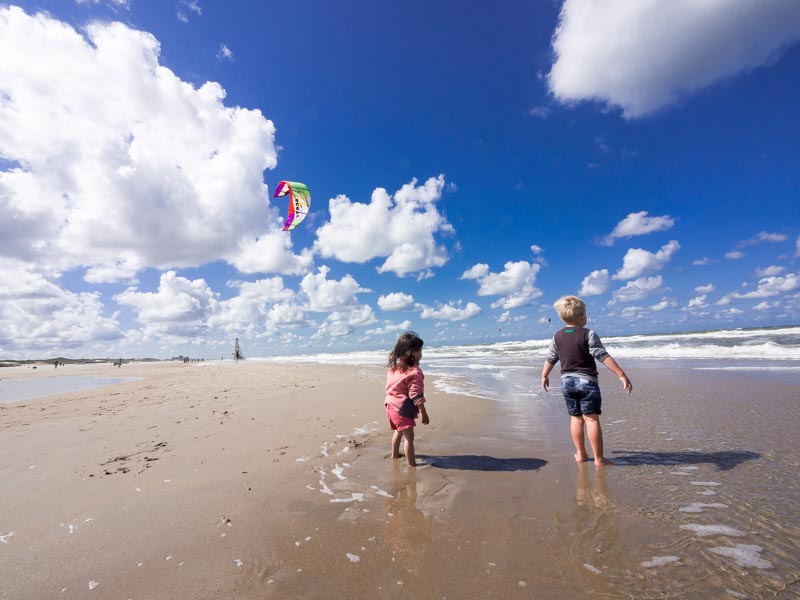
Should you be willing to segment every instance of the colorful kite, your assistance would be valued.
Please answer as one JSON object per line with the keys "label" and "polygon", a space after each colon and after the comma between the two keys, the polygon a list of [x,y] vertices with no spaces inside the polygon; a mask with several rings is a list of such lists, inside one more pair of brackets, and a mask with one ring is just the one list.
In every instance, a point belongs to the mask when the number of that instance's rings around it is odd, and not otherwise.
{"label": "colorful kite", "polygon": [[283,227],[283,231],[291,230],[298,226],[306,216],[309,210],[311,197],[309,188],[303,183],[287,181],[281,181],[277,187],[273,197],[276,198],[282,197],[288,194],[290,197],[288,213],[286,220]]}

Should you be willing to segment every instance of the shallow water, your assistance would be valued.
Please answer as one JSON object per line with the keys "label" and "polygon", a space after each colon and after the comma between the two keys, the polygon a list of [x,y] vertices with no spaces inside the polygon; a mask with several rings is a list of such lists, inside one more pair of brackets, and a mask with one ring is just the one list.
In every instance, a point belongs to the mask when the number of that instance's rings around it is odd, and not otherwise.
{"label": "shallow water", "polygon": [[0,380],[0,404],[4,404],[48,396],[84,390],[131,381],[137,381],[142,378],[130,377],[105,377],[83,376],[66,376],[64,377],[44,377],[33,379],[6,379]]}

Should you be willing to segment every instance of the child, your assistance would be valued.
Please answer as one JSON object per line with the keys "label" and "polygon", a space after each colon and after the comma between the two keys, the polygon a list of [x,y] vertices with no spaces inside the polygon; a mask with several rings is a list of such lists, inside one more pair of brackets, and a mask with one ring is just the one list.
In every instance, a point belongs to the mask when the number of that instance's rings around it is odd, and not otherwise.
{"label": "child", "polygon": [[404,449],[407,463],[411,467],[416,467],[414,440],[415,417],[421,414],[423,424],[429,424],[429,418],[425,407],[424,386],[424,376],[419,366],[422,355],[423,340],[413,332],[405,332],[399,337],[393,351],[389,354],[385,406],[390,428],[393,432],[392,443],[392,458],[400,458],[400,442],[404,439]]}
{"label": "child", "polygon": [[595,359],[601,362],[619,378],[626,392],[631,393],[632,385],[625,373],[608,353],[597,335],[590,329],[585,328],[587,321],[585,302],[575,296],[563,296],[553,306],[566,326],[556,333],[550,343],[542,372],[542,389],[547,392],[549,384],[549,375],[556,362],[561,361],[561,387],[571,419],[571,436],[576,449],[575,460],[582,463],[588,460],[584,442],[584,424],[587,431],[596,466],[614,464],[604,457],[602,433],[599,420],[602,402]]}

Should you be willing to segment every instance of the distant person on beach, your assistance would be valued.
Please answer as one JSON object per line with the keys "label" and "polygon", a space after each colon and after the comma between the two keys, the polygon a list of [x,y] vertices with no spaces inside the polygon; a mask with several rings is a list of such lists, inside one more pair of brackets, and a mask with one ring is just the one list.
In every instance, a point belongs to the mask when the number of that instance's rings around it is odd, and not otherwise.
{"label": "distant person on beach", "polygon": [[416,467],[414,436],[415,418],[420,415],[424,425],[429,424],[429,417],[425,408],[424,385],[424,375],[419,365],[422,355],[423,340],[413,332],[405,332],[399,337],[395,346],[389,356],[386,389],[385,408],[390,428],[393,432],[392,441],[392,459],[401,458],[400,445],[403,440],[406,460],[409,466]]}
{"label": "distant person on beach", "polygon": [[546,392],[549,386],[549,374],[557,362],[561,361],[561,387],[571,422],[571,435],[576,450],[575,459],[578,463],[588,461],[584,438],[584,428],[588,435],[596,466],[614,464],[604,456],[603,437],[599,420],[602,400],[598,382],[597,360],[618,376],[625,391],[631,393],[632,385],[628,377],[606,350],[596,333],[585,327],[587,323],[586,304],[577,296],[565,296],[556,301],[554,308],[566,326],[555,333],[550,343],[541,375],[542,389]]}

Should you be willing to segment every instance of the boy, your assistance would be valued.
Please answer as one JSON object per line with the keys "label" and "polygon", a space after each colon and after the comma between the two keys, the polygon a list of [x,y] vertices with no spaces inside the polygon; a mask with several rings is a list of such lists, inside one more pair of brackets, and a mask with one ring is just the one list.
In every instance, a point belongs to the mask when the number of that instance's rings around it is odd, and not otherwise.
{"label": "boy", "polygon": [[614,464],[603,455],[603,439],[599,420],[602,403],[595,358],[620,378],[625,392],[631,393],[632,385],[625,373],[608,353],[597,335],[590,329],[585,328],[587,321],[585,302],[575,296],[563,296],[553,306],[566,326],[556,333],[550,343],[542,372],[542,389],[548,391],[550,373],[556,363],[561,360],[561,387],[571,419],[571,436],[576,449],[575,459],[578,463],[588,461],[584,440],[584,424],[587,431],[596,467]]}

